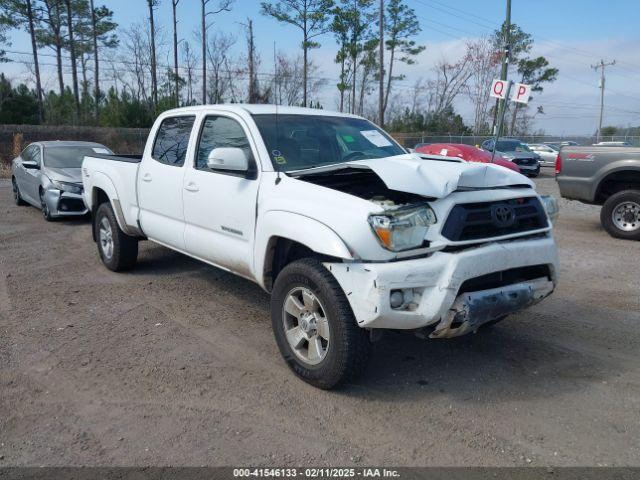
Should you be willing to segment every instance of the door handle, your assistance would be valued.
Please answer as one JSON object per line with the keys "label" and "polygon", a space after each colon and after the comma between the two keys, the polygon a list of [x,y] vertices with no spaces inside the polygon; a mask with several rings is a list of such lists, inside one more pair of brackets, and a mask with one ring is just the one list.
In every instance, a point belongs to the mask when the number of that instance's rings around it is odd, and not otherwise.
{"label": "door handle", "polygon": [[185,189],[186,190],[192,192],[198,192],[199,190],[199,189],[195,183],[191,182],[184,187]]}
{"label": "door handle", "polygon": [[142,177],[142,180],[146,182],[150,182],[152,180],[152,176],[148,173],[144,173]]}

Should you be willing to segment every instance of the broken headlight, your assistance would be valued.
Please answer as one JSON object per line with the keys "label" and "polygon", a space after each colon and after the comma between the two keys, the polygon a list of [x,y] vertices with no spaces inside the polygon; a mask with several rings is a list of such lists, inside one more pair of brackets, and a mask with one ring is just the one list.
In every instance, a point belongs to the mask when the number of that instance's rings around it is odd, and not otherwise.
{"label": "broken headlight", "polygon": [[77,194],[83,194],[83,186],[74,183],[58,181],[52,180],[51,182],[54,187],[55,188],[62,191]]}
{"label": "broken headlight", "polygon": [[395,252],[417,248],[422,245],[427,232],[430,225],[436,223],[436,216],[432,209],[428,206],[421,206],[419,207],[403,208],[378,214],[374,214],[369,217],[369,222],[373,230],[382,246],[387,249]]}
{"label": "broken headlight", "polygon": [[546,212],[552,224],[556,224],[555,223],[559,214],[559,206],[556,198],[552,196],[548,195],[541,195],[540,198]]}

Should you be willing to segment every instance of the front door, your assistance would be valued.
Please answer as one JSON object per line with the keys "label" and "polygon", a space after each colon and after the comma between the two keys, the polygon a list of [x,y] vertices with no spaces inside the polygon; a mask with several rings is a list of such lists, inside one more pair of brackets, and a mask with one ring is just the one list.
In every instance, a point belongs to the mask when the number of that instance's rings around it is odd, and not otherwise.
{"label": "front door", "polygon": [[157,131],[151,154],[146,153],[139,167],[137,183],[141,226],[148,238],[182,251],[184,250],[184,221],[182,188],[190,137],[195,119],[194,115],[168,117],[163,120]]}
{"label": "front door", "polygon": [[40,204],[39,192],[42,163],[42,156],[41,147],[38,145],[30,145],[22,154],[22,160],[35,162],[38,164],[38,168],[30,168],[20,167],[22,180],[18,182],[21,194],[25,199],[39,206]]}
{"label": "front door", "polygon": [[[204,118],[194,157],[184,177],[185,242],[188,252],[200,258],[245,276],[252,276],[252,266],[254,231],[256,216],[256,205],[259,181],[259,175],[252,147],[241,119],[226,114],[208,116]],[[213,148],[232,147],[243,149],[249,160],[250,172],[227,172],[208,169],[207,164],[208,157]]]}

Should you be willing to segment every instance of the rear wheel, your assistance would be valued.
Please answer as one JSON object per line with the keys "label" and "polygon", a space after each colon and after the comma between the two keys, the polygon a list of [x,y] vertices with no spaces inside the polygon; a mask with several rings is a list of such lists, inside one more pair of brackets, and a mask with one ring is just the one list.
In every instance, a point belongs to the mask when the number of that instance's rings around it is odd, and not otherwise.
{"label": "rear wheel", "polygon": [[618,238],[634,240],[640,240],[640,191],[634,190],[626,190],[617,193],[608,198],[605,202],[601,211],[601,222],[606,231],[612,236]]}
{"label": "rear wheel", "polygon": [[131,269],[136,263],[138,251],[138,239],[127,235],[120,229],[110,203],[103,203],[98,208],[94,220],[94,227],[95,237],[97,241],[99,254],[102,261],[106,267],[113,271],[121,271]]}
{"label": "rear wheel", "polygon": [[277,277],[272,294],[271,305],[272,324],[276,340],[281,353],[291,370],[304,381],[321,389],[332,389],[358,376],[366,367],[370,352],[370,342],[366,331],[358,326],[346,296],[332,274],[317,259],[307,258],[290,263]]}
{"label": "rear wheel", "polygon": [[14,176],[12,179],[12,191],[15,204],[19,206],[23,206],[27,204],[22,198],[19,189],[19,188],[16,180]]}

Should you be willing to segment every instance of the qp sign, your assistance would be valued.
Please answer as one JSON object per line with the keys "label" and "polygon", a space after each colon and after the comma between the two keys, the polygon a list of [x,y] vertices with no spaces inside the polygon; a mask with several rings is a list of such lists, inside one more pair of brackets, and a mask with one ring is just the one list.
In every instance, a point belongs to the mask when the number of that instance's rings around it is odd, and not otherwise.
{"label": "qp sign", "polygon": [[498,79],[494,79],[492,83],[490,95],[492,97],[501,99],[505,99],[507,94],[508,86],[508,81]]}
{"label": "qp sign", "polygon": [[531,86],[523,84],[516,83],[514,86],[513,91],[511,98],[512,101],[525,104],[528,103],[531,92]]}

